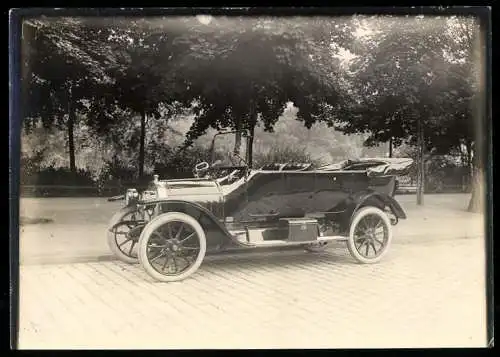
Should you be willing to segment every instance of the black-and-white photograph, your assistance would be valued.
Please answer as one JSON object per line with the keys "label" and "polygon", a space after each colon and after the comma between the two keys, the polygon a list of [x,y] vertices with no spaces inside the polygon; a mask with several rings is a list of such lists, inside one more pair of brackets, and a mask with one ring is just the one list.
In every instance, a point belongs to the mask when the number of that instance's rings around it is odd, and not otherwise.
{"label": "black-and-white photograph", "polygon": [[18,107],[19,124],[19,255],[17,341],[18,349],[244,349],[485,347],[490,344],[487,297],[487,153],[489,133],[487,34],[478,16],[456,13],[363,14],[251,14],[194,10],[190,13],[117,14],[26,16],[21,20]]}

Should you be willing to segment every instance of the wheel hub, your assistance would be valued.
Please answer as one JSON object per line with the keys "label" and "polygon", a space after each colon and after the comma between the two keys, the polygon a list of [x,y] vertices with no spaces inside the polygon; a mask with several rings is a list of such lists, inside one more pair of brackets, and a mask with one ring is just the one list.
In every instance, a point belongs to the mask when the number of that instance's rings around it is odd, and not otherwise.
{"label": "wheel hub", "polygon": [[140,234],[142,230],[143,226],[139,225],[130,229],[126,234],[127,238],[132,238],[130,239],[139,238]]}
{"label": "wheel hub", "polygon": [[375,242],[377,239],[375,232],[373,228],[370,228],[365,232],[364,239],[367,243],[375,243]]}
{"label": "wheel hub", "polygon": [[173,253],[177,252],[181,250],[181,247],[177,241],[168,241],[165,246],[164,251],[169,253]]}

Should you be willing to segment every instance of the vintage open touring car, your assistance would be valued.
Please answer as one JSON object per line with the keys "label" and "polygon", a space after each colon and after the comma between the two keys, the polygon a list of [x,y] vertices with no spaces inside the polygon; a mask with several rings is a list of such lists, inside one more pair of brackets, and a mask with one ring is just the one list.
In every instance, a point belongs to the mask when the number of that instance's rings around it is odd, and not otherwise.
{"label": "vintage open touring car", "polygon": [[156,175],[149,189],[142,192],[129,188],[125,195],[109,199],[125,199],[125,206],[112,217],[107,233],[107,240],[111,250],[120,260],[130,263],[139,262],[150,276],[160,281],[168,282],[182,280],[197,271],[207,253],[226,251],[231,249],[293,246],[302,247],[307,251],[323,250],[330,241],[345,241],[352,257],[359,263],[376,263],[387,253],[392,239],[392,226],[407,216],[393,196],[396,176],[384,174],[390,167],[373,170],[325,170],[292,164],[278,169],[252,169],[247,163],[248,134],[243,133],[242,148],[239,154],[227,146],[225,159],[215,160],[215,148],[218,142],[227,143],[227,138],[234,138],[234,132],[215,134],[212,143],[212,163],[202,162],[193,167],[194,178],[161,180]]}

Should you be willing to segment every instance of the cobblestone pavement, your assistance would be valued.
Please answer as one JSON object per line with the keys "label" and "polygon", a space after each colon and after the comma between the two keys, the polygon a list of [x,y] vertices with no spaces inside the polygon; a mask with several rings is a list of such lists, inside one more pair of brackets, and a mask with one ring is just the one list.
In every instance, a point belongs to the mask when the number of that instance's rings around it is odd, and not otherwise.
{"label": "cobblestone pavement", "polygon": [[375,265],[360,265],[353,262],[343,246],[335,246],[322,253],[306,253],[300,250],[270,253],[229,255],[208,257],[196,274],[182,283],[154,283],[139,265],[126,265],[117,261],[50,265],[21,265],[20,328],[19,348],[323,348],[434,347],[485,346],[486,337],[485,328],[486,320],[484,286],[484,240],[477,238],[425,243],[394,245],[384,261]]}

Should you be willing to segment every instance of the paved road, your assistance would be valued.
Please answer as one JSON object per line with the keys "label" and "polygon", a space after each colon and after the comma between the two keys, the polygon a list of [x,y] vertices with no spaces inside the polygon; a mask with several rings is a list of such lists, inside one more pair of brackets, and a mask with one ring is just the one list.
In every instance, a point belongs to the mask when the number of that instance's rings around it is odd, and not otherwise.
{"label": "paved road", "polygon": [[300,251],[244,255],[218,256],[207,259],[196,274],[182,282],[166,284],[152,281],[140,267],[114,261],[53,265],[21,265],[21,283],[20,348],[255,348],[444,347],[485,346],[484,241],[478,237],[434,242],[394,245],[384,261],[376,265],[360,265],[353,263],[344,247],[333,247],[323,253],[313,254]]}

